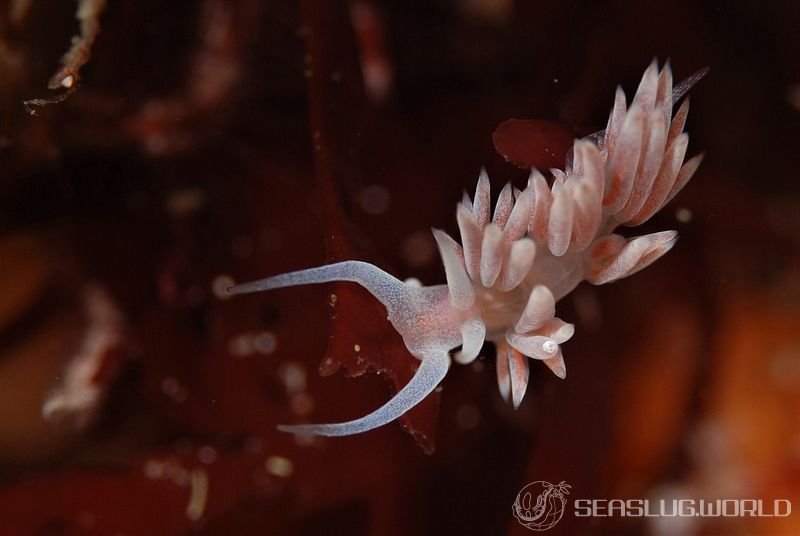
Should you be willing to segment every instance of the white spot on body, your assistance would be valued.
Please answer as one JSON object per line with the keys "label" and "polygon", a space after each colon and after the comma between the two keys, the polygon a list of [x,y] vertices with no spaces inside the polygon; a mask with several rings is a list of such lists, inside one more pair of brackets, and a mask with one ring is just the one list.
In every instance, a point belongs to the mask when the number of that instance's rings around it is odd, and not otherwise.
{"label": "white spot on body", "polygon": [[422,288],[422,283],[418,278],[410,277],[403,282],[408,286],[412,288]]}
{"label": "white spot on body", "polygon": [[552,355],[556,353],[558,349],[558,344],[552,340],[548,340],[542,343],[542,348],[545,353],[549,355]]}

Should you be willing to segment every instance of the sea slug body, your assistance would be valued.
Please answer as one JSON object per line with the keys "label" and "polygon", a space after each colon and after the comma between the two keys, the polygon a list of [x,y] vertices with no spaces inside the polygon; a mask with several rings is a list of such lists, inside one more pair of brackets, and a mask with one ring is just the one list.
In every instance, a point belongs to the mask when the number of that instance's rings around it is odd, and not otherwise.
{"label": "sea slug body", "polygon": [[526,188],[520,191],[506,183],[492,211],[490,205],[490,179],[482,170],[473,199],[465,194],[456,211],[461,244],[439,229],[432,229],[445,269],[447,284],[424,287],[406,284],[373,265],[359,261],[347,261],[271,277],[231,287],[228,292],[237,294],[331,281],[350,281],[362,285],[386,307],[389,321],[402,336],[408,351],[422,362],[412,380],[387,403],[367,416],[344,423],[280,426],[286,432],[332,436],[359,434],[393,421],[425,398],[443,380],[452,360],[465,365],[476,359],[485,341],[495,344],[498,387],[502,396],[518,408],[528,387],[530,358],[540,360],[558,377],[567,377],[561,347],[573,334],[575,326],[555,317],[555,304],[584,280],[598,286],[638,272],[666,253],[676,243],[676,231],[666,231],[627,239],[613,232],[619,225],[636,226],[649,219],[679,192],[699,167],[702,153],[683,163],[689,139],[683,131],[689,107],[687,98],[673,116],[673,106],[705,72],[701,72],[674,87],[669,64],[660,69],[655,61],[646,69],[630,106],[619,87],[605,131],[575,142],[564,171],[553,168],[551,184],[540,171],[532,170]]}

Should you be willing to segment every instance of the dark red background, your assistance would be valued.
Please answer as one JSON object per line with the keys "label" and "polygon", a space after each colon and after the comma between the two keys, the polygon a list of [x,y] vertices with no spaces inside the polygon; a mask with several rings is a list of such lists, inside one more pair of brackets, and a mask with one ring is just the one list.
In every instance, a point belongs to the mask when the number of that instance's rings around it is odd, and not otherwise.
{"label": "dark red background", "polygon": [[[14,25],[4,13],[0,33],[0,229],[4,238],[24,237],[21,251],[0,242],[0,292],[11,297],[30,273],[24,262],[43,267],[33,297],[14,298],[5,308],[14,322],[0,322],[0,366],[32,359],[24,344],[56,335],[80,339],[81,328],[68,323],[47,332],[51,318],[80,316],[76,290],[88,281],[104,284],[127,319],[125,349],[100,381],[108,393],[94,426],[54,431],[37,420],[38,404],[58,380],[33,362],[7,381],[17,387],[0,394],[0,471],[0,534],[529,534],[510,514],[517,491],[531,481],[569,482],[574,498],[714,497],[791,498],[800,510],[800,305],[800,193],[796,152],[800,144],[800,12],[795,2],[611,2],[472,0],[333,2],[110,0],[79,89],[65,101],[26,115],[22,100],[47,95],[46,82],[76,30],[73,1],[33,2],[25,20]],[[434,284],[445,280],[428,230],[432,225],[455,233],[455,204],[486,165],[495,193],[508,179],[521,188],[527,176],[495,151],[491,134],[507,118],[548,120],[542,139],[566,140],[604,128],[616,83],[630,95],[651,58],[670,59],[677,80],[707,65],[712,71],[692,92],[689,155],[707,151],[705,162],[686,190],[640,231],[677,229],[682,239],[664,259],[628,280],[598,288],[583,285],[558,305],[559,316],[576,324],[576,335],[564,348],[569,375],[563,382],[537,364],[527,399],[516,413],[497,394],[492,350],[487,346],[480,370],[454,365],[440,391],[403,422],[414,438],[395,423],[364,435],[299,445],[274,425],[303,419],[293,412],[280,372],[288,361],[304,368],[314,409],[306,418],[321,423],[361,416],[381,404],[413,371],[414,362],[382,318],[383,310],[361,291],[343,286],[298,288],[219,301],[210,288],[220,273],[246,280],[344,258],[367,258],[396,275]],[[687,528],[669,524],[667,534],[798,534],[796,515],[778,519],[710,519]],[[189,488],[144,474],[153,460],[207,473],[210,491],[200,520],[186,518]],[[648,534],[654,526],[634,519],[575,519],[569,506],[563,520],[546,534]],[[228,352],[232,338],[267,330],[278,340],[274,354],[236,358]],[[389,195],[389,208],[376,216],[362,209],[362,192],[376,186]],[[393,73],[385,93],[364,83],[364,65],[381,65]],[[169,210],[169,202],[187,191],[202,201],[186,215]],[[168,377],[186,387],[187,399],[177,404],[161,388]],[[292,461],[291,475],[277,476],[264,463],[274,455]],[[343,365],[345,373],[321,378],[317,370],[331,344],[326,374]],[[359,5],[376,18],[353,31]],[[203,446],[214,447],[217,460],[204,464],[196,455]],[[689,222],[676,219],[679,207],[692,213]],[[362,361],[350,349],[363,347]]]}

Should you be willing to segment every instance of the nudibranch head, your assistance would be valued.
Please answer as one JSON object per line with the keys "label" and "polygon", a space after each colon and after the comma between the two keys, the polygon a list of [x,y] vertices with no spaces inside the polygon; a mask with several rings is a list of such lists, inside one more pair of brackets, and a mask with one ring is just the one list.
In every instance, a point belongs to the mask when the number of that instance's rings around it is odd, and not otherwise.
{"label": "nudibranch head", "polygon": [[517,408],[523,400],[530,376],[529,359],[541,360],[557,377],[566,378],[566,368],[561,347],[574,334],[574,326],[555,317],[555,304],[584,280],[597,286],[631,275],[663,256],[676,242],[677,232],[668,231],[627,239],[613,232],[618,225],[635,226],[645,222],[676,195],[698,168],[702,154],[684,162],[689,136],[683,132],[689,105],[687,99],[673,116],[673,106],[706,71],[702,71],[674,87],[669,64],[660,70],[655,60],[646,70],[630,106],[619,87],[606,129],[585,139],[575,141],[564,170],[552,169],[551,183],[534,168],[523,191],[506,184],[492,209],[489,177],[482,169],[473,199],[465,194],[456,211],[461,244],[439,229],[432,229],[446,272],[447,284],[427,287],[406,284],[373,265],[358,261],[347,261],[276,276],[230,288],[234,294],[331,281],[350,281],[362,285],[386,307],[389,320],[401,335],[409,351],[422,362],[412,380],[381,408],[362,418],[344,423],[279,427],[288,432],[336,436],[364,432],[394,420],[425,398],[443,380],[451,361],[466,365],[477,358],[486,340],[495,344],[497,377],[500,394]]}

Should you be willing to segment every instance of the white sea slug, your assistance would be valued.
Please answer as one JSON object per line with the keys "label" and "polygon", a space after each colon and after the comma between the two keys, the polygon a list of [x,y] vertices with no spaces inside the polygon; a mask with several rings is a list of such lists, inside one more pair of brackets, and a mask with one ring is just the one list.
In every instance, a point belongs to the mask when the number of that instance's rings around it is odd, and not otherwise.
{"label": "white sea slug", "polygon": [[279,426],[285,432],[337,436],[362,433],[398,418],[430,394],[445,376],[452,360],[465,365],[476,359],[485,341],[495,343],[498,386],[503,397],[519,407],[529,381],[529,358],[543,361],[560,379],[567,376],[561,345],[573,335],[574,326],[555,317],[555,304],[584,280],[599,285],[628,276],[655,261],[676,243],[676,231],[668,231],[627,239],[613,232],[618,225],[635,226],[649,219],[685,185],[701,163],[702,154],[683,163],[689,136],[682,132],[689,108],[687,99],[672,117],[673,104],[703,75],[704,71],[673,88],[669,64],[659,71],[655,61],[646,69],[630,107],[619,87],[605,132],[575,142],[565,170],[552,169],[552,186],[538,170],[532,170],[526,189],[519,191],[506,183],[490,215],[490,181],[482,170],[473,200],[466,193],[456,212],[461,244],[439,229],[432,229],[446,272],[447,284],[424,287],[408,285],[368,262],[348,261],[279,275],[229,288],[230,293],[239,294],[314,283],[348,281],[360,284],[385,306],[389,321],[402,336],[408,351],[421,361],[414,378],[383,406],[362,418],[343,423]]}

